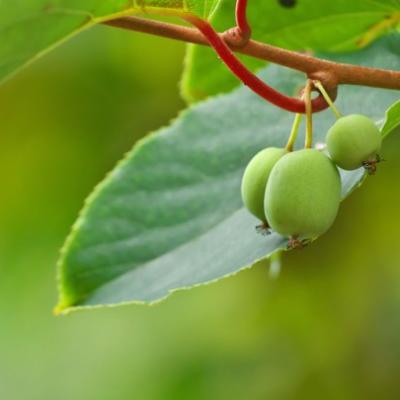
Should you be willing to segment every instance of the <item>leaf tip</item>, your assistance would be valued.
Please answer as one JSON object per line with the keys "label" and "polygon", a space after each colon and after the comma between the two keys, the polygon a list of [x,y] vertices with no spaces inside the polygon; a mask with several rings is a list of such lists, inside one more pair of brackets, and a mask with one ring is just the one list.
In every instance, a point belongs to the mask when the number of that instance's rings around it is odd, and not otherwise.
{"label": "leaf tip", "polygon": [[56,316],[60,316],[69,314],[70,310],[71,312],[72,307],[71,305],[66,303],[62,301],[60,301],[53,309],[53,315]]}

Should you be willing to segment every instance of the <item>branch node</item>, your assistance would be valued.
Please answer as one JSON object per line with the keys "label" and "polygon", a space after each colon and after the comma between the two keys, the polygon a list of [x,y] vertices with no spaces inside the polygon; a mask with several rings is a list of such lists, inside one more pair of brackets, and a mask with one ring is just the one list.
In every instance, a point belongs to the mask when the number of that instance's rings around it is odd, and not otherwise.
{"label": "branch node", "polygon": [[[339,84],[339,81],[337,76],[334,71],[327,70],[324,70],[320,71],[311,72],[306,76],[312,81],[319,81],[330,95],[336,92],[337,92],[337,88]],[[334,97],[331,98],[335,99]]]}
{"label": "branch node", "polygon": [[[332,101],[333,102],[336,100],[338,93],[339,80],[338,80],[337,76],[334,71],[328,70],[323,71],[319,71],[308,73],[308,79],[312,82],[318,81],[322,84],[326,92]],[[313,90],[321,94],[317,87],[313,84]]]}
{"label": "branch node", "polygon": [[227,44],[229,46],[238,49],[245,47],[248,43],[251,37],[251,33],[250,31],[244,32],[237,26],[232,28],[231,28],[222,33],[222,36],[224,40]]}

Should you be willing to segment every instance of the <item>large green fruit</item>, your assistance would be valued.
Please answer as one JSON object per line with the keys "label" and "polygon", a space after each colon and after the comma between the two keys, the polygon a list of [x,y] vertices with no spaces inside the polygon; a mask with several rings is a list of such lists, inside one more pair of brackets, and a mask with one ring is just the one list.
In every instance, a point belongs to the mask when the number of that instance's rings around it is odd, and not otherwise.
{"label": "large green fruit", "polygon": [[271,172],[266,188],[264,206],[267,218],[272,229],[284,236],[303,239],[314,239],[328,230],[334,221],[337,214],[341,197],[341,182],[337,168],[329,158],[318,150],[306,149],[287,154],[277,162]]}
{"label": "large green fruit", "polygon": [[286,149],[271,147],[258,152],[249,163],[245,170],[242,180],[241,191],[243,202],[248,210],[262,221],[266,223],[264,208],[264,198],[265,190],[268,178],[273,167],[282,156],[287,153]]}
{"label": "large green fruit", "polygon": [[328,132],[326,140],[328,150],[333,161],[340,167],[346,170],[354,170],[377,160],[377,154],[381,148],[382,138],[379,130],[373,120],[365,116],[354,114],[338,119]]}

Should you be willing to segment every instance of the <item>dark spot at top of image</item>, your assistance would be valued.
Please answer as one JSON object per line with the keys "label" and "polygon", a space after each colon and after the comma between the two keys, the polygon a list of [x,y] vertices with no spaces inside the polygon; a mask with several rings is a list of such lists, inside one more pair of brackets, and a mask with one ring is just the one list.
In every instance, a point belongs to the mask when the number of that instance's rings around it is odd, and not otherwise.
{"label": "dark spot at top of image", "polygon": [[297,0],[278,0],[279,4],[284,7],[288,8],[292,8],[296,6],[297,2]]}

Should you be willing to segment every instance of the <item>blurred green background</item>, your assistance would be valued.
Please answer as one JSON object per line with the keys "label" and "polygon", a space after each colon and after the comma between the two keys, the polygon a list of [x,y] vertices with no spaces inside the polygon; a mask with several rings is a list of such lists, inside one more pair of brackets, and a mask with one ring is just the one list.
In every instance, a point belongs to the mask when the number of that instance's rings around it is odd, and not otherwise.
{"label": "blurred green background", "polygon": [[0,177],[2,184],[0,200],[0,399],[15,400],[81,400],[282,399],[400,399],[400,247],[398,243],[400,212],[400,135],[394,135],[387,141],[379,173],[344,203],[334,228],[319,241],[303,251],[285,255],[283,273],[277,281],[269,279],[266,265],[261,265],[215,284],[176,294],[158,306],[131,306],[76,313],[66,317],[53,317],[51,311],[56,302],[55,264],[59,250],[86,196],[139,137],[169,122],[184,105],[179,96],[178,84],[184,53],[183,44],[100,27],[81,35],[24,71],[0,89]]}

